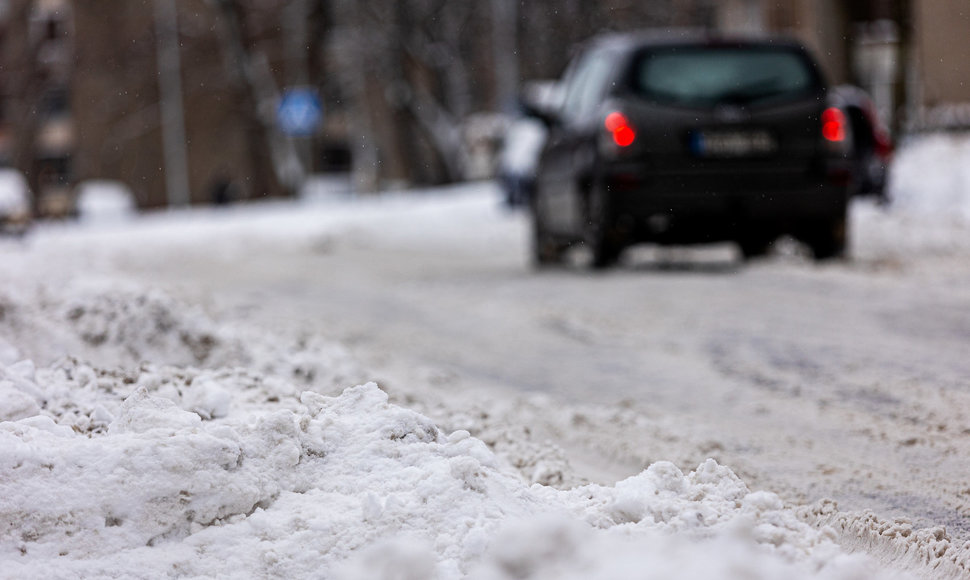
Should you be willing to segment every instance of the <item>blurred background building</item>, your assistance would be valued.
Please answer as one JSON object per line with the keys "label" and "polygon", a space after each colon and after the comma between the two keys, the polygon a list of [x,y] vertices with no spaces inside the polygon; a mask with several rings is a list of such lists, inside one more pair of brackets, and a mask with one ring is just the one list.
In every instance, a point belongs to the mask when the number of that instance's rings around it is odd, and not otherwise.
{"label": "blurred background building", "polygon": [[781,3],[767,0],[727,0],[720,3],[718,28],[729,31],[782,32],[799,38],[815,51],[833,82],[856,84],[866,89],[873,97],[885,122],[898,133],[907,130],[970,128],[970,4],[962,0],[793,0]]}
{"label": "blurred background building", "polygon": [[37,211],[54,216],[70,212],[73,187],[84,180],[107,179],[124,182],[142,208],[294,194],[308,174],[350,174],[358,191],[372,191],[394,184],[431,184],[489,176],[494,147],[523,80],[557,78],[576,43],[600,31],[679,26],[702,27],[727,33],[776,33],[794,35],[816,51],[833,82],[858,84],[871,92],[885,120],[896,132],[970,127],[970,8],[965,0],[663,0],[632,2],[624,0],[493,0],[478,2],[435,0],[153,0],[114,2],[91,0],[0,0],[0,162],[21,169],[31,182]]}

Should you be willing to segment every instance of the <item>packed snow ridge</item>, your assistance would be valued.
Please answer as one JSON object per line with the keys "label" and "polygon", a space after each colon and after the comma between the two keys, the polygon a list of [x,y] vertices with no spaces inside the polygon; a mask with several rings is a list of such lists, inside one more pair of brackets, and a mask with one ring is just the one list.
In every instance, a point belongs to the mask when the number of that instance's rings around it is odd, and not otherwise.
{"label": "packed snow ridge", "polygon": [[[82,287],[59,296],[51,287],[32,300],[3,295],[0,319],[5,339],[0,374],[0,555],[7,577],[181,577],[490,578],[779,578],[871,578],[878,567],[865,556],[844,554],[833,541],[834,531],[805,524],[771,492],[751,492],[731,470],[709,459],[687,474],[662,461],[613,486],[586,485],[563,489],[530,483],[506,461],[464,430],[445,433],[424,415],[390,403],[376,383],[353,386],[328,397],[358,369],[337,345],[296,343],[283,348],[277,340],[221,327],[202,314],[152,290]],[[72,351],[115,362],[114,366],[98,366],[62,352]],[[53,360],[38,367],[28,357]]]}

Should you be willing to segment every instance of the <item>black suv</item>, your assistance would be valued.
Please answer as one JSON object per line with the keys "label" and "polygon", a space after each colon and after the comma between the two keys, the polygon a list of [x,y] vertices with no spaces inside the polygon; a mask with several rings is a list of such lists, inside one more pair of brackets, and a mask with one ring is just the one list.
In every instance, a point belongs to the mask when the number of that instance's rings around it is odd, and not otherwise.
{"label": "black suv", "polygon": [[554,110],[534,111],[550,129],[537,169],[535,194],[531,203],[534,225],[534,259],[540,265],[558,262],[569,245],[583,241],[591,250],[593,267],[604,267],[616,261],[624,248],[635,243],[684,244],[736,241],[746,258],[765,253],[774,239],[787,233],[807,243],[817,260],[843,256],[847,240],[847,204],[852,193],[851,126],[844,111],[832,103],[818,66],[804,48],[793,42],[774,40],[726,40],[685,34],[662,37],[647,34],[606,36],[592,41],[571,63],[563,79],[561,101]]}

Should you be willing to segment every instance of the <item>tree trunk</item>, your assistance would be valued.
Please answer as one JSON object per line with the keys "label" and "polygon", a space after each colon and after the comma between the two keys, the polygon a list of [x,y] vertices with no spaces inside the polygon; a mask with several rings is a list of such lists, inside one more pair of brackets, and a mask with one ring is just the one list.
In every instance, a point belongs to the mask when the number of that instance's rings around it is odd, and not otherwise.
{"label": "tree trunk", "polygon": [[237,0],[209,0],[218,10],[223,22],[223,44],[226,54],[226,65],[242,96],[248,133],[252,136],[250,140],[251,156],[257,183],[253,184],[258,193],[273,195],[282,190],[291,195],[296,193],[305,178],[306,173],[292,142],[281,135],[275,127],[275,106],[279,98],[279,91],[267,64],[265,55],[248,46],[244,12]]}
{"label": "tree trunk", "polygon": [[39,51],[41,47],[41,39],[30,33],[30,22],[33,5],[32,0],[13,0],[8,8],[8,23],[3,41],[4,65],[6,69],[7,91],[9,97],[5,113],[11,129],[10,164],[25,174],[34,196],[32,203],[36,212],[39,192],[39,176],[35,170],[36,142],[41,120],[39,106],[43,98],[44,82],[39,61]]}

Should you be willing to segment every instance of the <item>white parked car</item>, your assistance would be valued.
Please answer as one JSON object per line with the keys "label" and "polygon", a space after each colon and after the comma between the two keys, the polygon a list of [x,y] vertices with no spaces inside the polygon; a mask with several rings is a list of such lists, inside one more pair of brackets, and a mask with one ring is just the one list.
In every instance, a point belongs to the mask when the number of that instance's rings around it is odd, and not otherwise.
{"label": "white parked car", "polygon": [[29,227],[31,219],[31,194],[26,178],[17,170],[9,168],[0,168],[0,233],[20,235],[24,234]]}
{"label": "white parked car", "polygon": [[510,206],[525,206],[529,204],[535,184],[536,167],[547,136],[547,128],[532,111],[539,110],[553,109],[560,104],[562,95],[558,81],[529,81],[524,85],[520,99],[520,106],[525,114],[511,120],[505,133],[498,163],[497,177],[506,194],[506,203]]}

